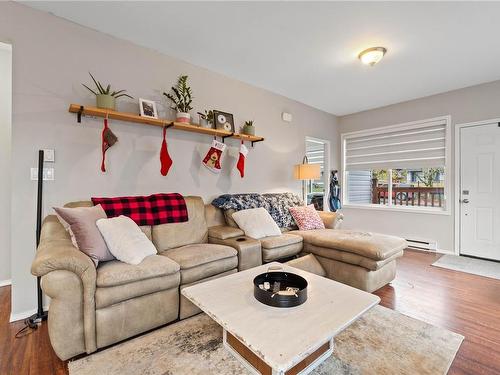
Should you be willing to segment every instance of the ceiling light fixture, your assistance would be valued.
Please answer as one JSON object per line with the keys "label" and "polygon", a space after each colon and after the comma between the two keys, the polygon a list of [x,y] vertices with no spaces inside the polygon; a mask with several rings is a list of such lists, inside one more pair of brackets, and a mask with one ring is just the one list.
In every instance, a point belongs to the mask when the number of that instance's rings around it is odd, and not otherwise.
{"label": "ceiling light fixture", "polygon": [[359,53],[358,57],[362,62],[363,64],[373,66],[381,60],[384,56],[387,51],[387,49],[383,47],[373,47],[365,50]]}

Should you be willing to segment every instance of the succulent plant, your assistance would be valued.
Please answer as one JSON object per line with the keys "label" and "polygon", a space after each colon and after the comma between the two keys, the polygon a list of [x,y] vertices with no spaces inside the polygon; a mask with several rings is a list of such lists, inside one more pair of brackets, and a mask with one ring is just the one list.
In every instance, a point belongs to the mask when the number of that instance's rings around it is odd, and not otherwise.
{"label": "succulent plant", "polygon": [[253,122],[255,121],[251,120],[249,121],[245,121],[245,125],[248,126],[253,126]]}
{"label": "succulent plant", "polygon": [[112,85],[108,84],[105,89],[104,86],[100,82],[95,79],[93,75],[89,72],[90,75],[96,87],[96,90],[94,90],[82,83],[82,85],[95,95],[109,95],[115,98],[123,97],[124,96],[133,99],[133,97],[127,94],[125,89],[123,90],[111,91],[111,86]]}
{"label": "succulent plant", "polygon": [[200,112],[196,112],[200,115],[201,118],[210,122],[213,122],[214,117],[213,112],[212,110],[205,110],[204,113]]}
{"label": "succulent plant", "polygon": [[187,85],[188,75],[181,75],[178,79],[176,86],[171,87],[171,91],[174,93],[163,93],[172,103],[171,108],[181,112],[187,113],[194,108],[191,107],[192,99],[192,93],[191,88]]}

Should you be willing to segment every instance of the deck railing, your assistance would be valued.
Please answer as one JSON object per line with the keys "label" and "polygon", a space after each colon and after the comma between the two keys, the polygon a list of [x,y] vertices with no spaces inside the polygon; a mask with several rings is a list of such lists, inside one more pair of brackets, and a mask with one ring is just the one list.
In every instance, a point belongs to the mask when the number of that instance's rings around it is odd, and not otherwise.
{"label": "deck railing", "polygon": [[[392,205],[411,206],[443,207],[444,203],[444,187],[401,187],[393,186],[392,191]],[[387,204],[389,199],[388,188],[387,186],[376,186],[372,188],[372,204]]]}

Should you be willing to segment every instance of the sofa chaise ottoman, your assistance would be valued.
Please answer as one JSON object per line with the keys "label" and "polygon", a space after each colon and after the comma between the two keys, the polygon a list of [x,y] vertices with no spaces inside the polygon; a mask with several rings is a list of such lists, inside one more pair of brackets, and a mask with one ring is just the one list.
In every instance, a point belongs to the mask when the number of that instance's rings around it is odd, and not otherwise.
{"label": "sofa chaise ottoman", "polygon": [[326,271],[326,277],[346,284],[368,292],[372,292],[387,284],[395,278],[396,272],[396,259],[403,255],[403,251],[408,245],[406,240],[398,237],[368,232],[337,229],[317,229],[315,230],[303,231],[297,230],[288,232],[303,237],[303,254],[313,254]]}

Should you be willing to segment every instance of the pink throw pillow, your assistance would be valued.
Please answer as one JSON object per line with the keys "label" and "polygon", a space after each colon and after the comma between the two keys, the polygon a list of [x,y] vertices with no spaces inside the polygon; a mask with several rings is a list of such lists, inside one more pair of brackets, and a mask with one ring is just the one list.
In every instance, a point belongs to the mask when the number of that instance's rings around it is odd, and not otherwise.
{"label": "pink throw pillow", "polygon": [[96,224],[97,220],[107,218],[106,214],[101,205],[90,207],[64,208],[53,207],[57,214],[68,223],[75,237],[79,250],[88,255],[97,267],[99,261],[107,261],[115,259],[109,250]]}
{"label": "pink throw pillow", "polygon": [[291,214],[300,230],[325,229],[324,223],[316,210],[312,204],[308,206],[298,206],[289,208]]}

